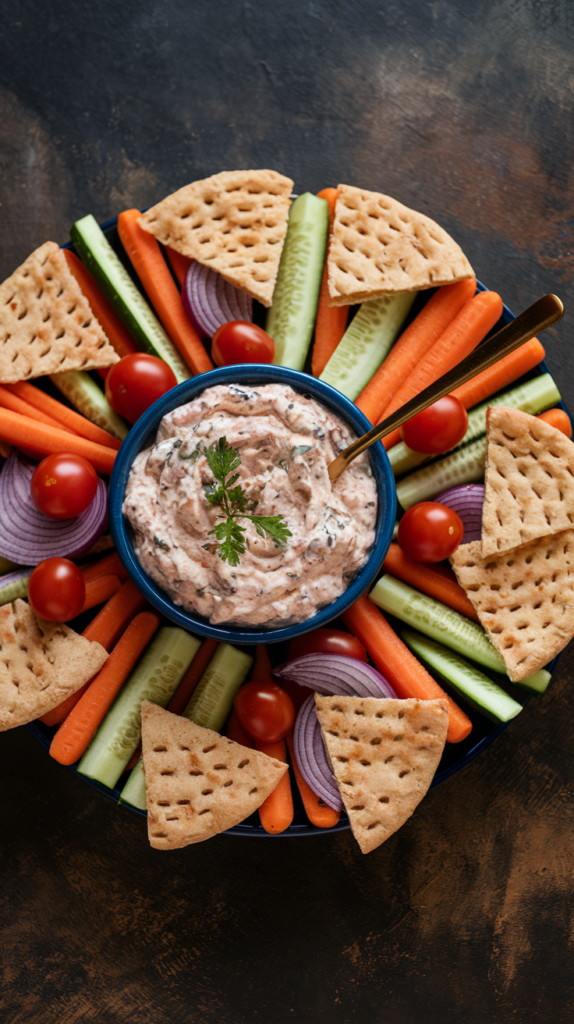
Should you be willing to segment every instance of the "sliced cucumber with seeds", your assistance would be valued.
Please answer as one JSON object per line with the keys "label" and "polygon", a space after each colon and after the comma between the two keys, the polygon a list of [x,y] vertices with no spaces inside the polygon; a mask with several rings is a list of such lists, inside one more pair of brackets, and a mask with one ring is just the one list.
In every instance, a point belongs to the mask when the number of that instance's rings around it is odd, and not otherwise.
{"label": "sliced cucumber with seeds", "polygon": [[[198,685],[191,700],[183,714],[198,725],[220,732],[231,710],[235,695],[247,676],[254,658],[229,644],[221,643],[217,648]],[[146,809],[145,777],[143,769],[143,759],[141,758],[134,768],[121,794],[121,800],[129,803],[143,810]]]}
{"label": "sliced cucumber with seeds", "polygon": [[175,347],[146,300],[136,286],[129,274],[92,215],[88,215],[74,223],[70,232],[75,248],[118,315],[138,345],[144,350],[165,360],[173,371],[178,383],[188,379],[192,376]]}
{"label": "sliced cucumber with seeds", "polygon": [[393,296],[383,296],[363,303],[345,333],[319,379],[333,386],[351,400],[355,400],[383,362],[397,338],[417,293],[408,292]]}
{"label": "sliced cucumber with seeds", "polygon": [[541,669],[524,680],[513,682],[513,685],[537,695],[542,695],[546,690],[552,678],[551,673],[545,669]]}
{"label": "sliced cucumber with seeds", "polygon": [[109,787],[114,788],[139,743],[141,734],[141,701],[149,700],[163,707],[167,705],[200,646],[200,641],[179,627],[163,627],[158,632],[131,674],[100,726],[78,766],[78,772]]}
{"label": "sliced cucumber with seeds", "polygon": [[129,427],[123,419],[111,408],[102,390],[89,374],[84,371],[68,371],[63,373],[50,375],[50,380],[79,412],[96,425],[107,431],[122,442],[127,435]]}
{"label": "sliced cucumber with seeds", "polygon": [[515,717],[522,710],[522,706],[487,676],[457,654],[432,640],[412,630],[402,630],[399,635],[409,648],[429,667],[436,672],[454,688],[459,696],[488,718],[497,722],[506,722]]}
{"label": "sliced cucumber with seeds", "polygon": [[329,222],[329,210],[327,201],[305,192],[293,202],[290,210],[288,228],[282,252],[277,279],[273,295],[273,303],[267,313],[265,329],[275,343],[274,364],[297,370],[303,369],[314,328],[326,251]]}
{"label": "sliced cucumber with seeds", "polygon": [[396,485],[397,498],[401,506],[405,511],[417,503],[433,499],[438,494],[454,486],[476,482],[482,482],[484,476],[486,452],[486,437],[484,436],[436,462],[422,468],[401,480]]}

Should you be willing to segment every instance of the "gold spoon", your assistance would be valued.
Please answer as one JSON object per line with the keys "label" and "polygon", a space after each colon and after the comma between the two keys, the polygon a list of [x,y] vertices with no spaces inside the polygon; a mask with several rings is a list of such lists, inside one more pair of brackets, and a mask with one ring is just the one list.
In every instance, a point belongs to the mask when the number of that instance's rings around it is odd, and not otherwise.
{"label": "gold spoon", "polygon": [[557,296],[550,294],[541,298],[488,340],[482,344],[462,361],[415,397],[345,449],[328,467],[329,478],[333,483],[354,459],[369,447],[429,406],[478,374],[548,327],[558,322],[563,316],[565,306]]}

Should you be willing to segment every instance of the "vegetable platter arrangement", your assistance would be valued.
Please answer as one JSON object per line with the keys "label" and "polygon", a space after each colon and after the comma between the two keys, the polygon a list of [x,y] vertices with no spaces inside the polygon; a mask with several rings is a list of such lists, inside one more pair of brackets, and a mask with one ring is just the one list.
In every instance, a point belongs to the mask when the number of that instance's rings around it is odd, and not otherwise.
{"label": "vegetable platter arrangement", "polygon": [[[145,212],[126,210],[102,229],[89,214],[74,224],[67,248],[46,241],[0,287],[0,570],[0,729],[28,723],[54,759],[148,817],[149,840],[158,850],[182,847],[230,830],[235,834],[282,836],[351,827],[363,853],[376,848],[408,819],[428,789],[471,759],[551,681],[548,666],[574,634],[574,453],[570,424],[538,339],[532,339],[385,438],[400,510],[394,537],[373,587],[326,627],[313,629],[313,609],[331,601],[317,563],[340,595],[357,569],[333,560],[372,540],[373,489],[367,456],[355,479],[345,472],[325,498],[316,499],[325,474],[323,446],[345,447],[340,420],[325,426],[326,410],[288,389],[206,388],[205,396],[165,417],[155,442],[137,457],[125,500],[143,559],[146,514],[163,490],[172,517],[158,533],[150,510],[147,571],[185,607],[208,594],[213,622],[222,599],[217,590],[252,594],[263,563],[275,590],[222,619],[275,626],[279,620],[303,624],[291,642],[246,646],[199,636],[162,618],[131,581],[107,530],[107,492],[118,451],[133,424],[172,388],[217,366],[268,364],[302,371],[331,385],[376,424],[455,366],[511,315],[497,293],[484,289],[458,245],[438,224],[385,195],[345,185],[292,198],[293,182],[273,170],[224,172],[186,186]],[[188,575],[178,570],[182,516],[200,559]],[[261,436],[247,443],[230,436],[239,420],[238,403]],[[303,537],[295,521],[298,501],[305,505]],[[305,569],[288,572],[296,553]]]}

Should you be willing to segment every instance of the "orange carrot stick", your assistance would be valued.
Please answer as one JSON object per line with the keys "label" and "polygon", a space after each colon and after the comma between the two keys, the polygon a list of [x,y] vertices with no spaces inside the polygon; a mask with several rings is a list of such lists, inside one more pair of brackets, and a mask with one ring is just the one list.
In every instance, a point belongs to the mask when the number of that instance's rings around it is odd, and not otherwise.
{"label": "orange carrot stick", "polygon": [[540,414],[536,417],[565,434],[567,438],[572,438],[572,425],[569,415],[563,410],[558,408],[554,408]]}
{"label": "orange carrot stick", "polygon": [[447,741],[454,743],[463,741],[473,729],[469,718],[435,681],[396,634],[380,611],[364,594],[342,616],[347,627],[363,644],[376,667],[387,680],[401,699],[414,698],[425,700],[441,698],[448,702],[449,720]]}
{"label": "orange carrot stick", "polygon": [[120,590],[121,586],[121,581],[116,575],[106,575],[86,582],[86,594],[82,612],[84,612],[106,602]]}
{"label": "orange carrot stick", "polygon": [[[501,298],[497,293],[488,291],[479,293],[469,300],[398,390],[385,410],[382,418],[386,417],[414,397],[471,353],[499,319],[503,307]],[[387,450],[400,440],[399,429],[384,437],[383,444]]]}
{"label": "orange carrot stick", "polygon": [[86,584],[103,576],[113,575],[118,577],[123,582],[129,577],[116,551],[115,550],[98,561],[85,567],[82,567],[82,571]]}
{"label": "orange carrot stick", "polygon": [[141,612],[129,625],[106,662],[60,727],[51,743],[50,755],[60,763],[66,765],[74,764],[85,752],[93,736],[142,653],[160,625],[160,616],[151,612]]}
{"label": "orange carrot stick", "polygon": [[385,559],[382,566],[387,572],[425,594],[438,600],[478,623],[478,615],[463,589],[457,582],[445,577],[442,573],[437,572],[433,566],[417,562],[408,556],[397,543],[391,543]]}
{"label": "orange carrot stick", "polygon": [[37,409],[4,386],[0,386],[0,406],[28,417],[46,425],[71,432],[69,428],[64,426],[47,414]]}
{"label": "orange carrot stick", "polygon": [[[314,376],[319,377],[341,340],[345,332],[348,318],[348,306],[331,306],[328,285],[328,267],[326,258],[323,273],[316,317],[311,371]],[[327,188],[318,193],[318,197],[325,199],[329,205],[330,232],[332,231],[337,195],[337,189]]]}
{"label": "orange carrot stick", "polygon": [[438,340],[442,334],[468,301],[473,297],[476,289],[476,280],[472,278],[439,288],[400,337],[380,367],[358,397],[355,404],[374,424],[385,414],[393,397],[429,350]]}
{"label": "orange carrot stick", "polygon": [[215,368],[202,343],[185,312],[181,298],[161,251],[159,244],[153,236],[140,227],[138,222],[141,215],[140,210],[132,209],[121,213],[118,218],[118,230],[120,238],[128,256],[163,326],[186,363],[193,373],[197,374]]}
{"label": "orange carrot stick", "polygon": [[171,247],[167,245],[163,247],[172,270],[181,288],[183,288],[184,283],[187,272],[193,260],[179,252]]}
{"label": "orange carrot stick", "polygon": [[0,407],[0,439],[24,449],[29,449],[42,455],[62,452],[80,455],[87,459],[98,473],[111,475],[117,452],[68,432],[64,429],[51,427],[9,410]]}
{"label": "orange carrot stick", "polygon": [[[127,580],[120,589],[104,606],[84,630],[82,634],[87,640],[99,642],[109,653],[133,618],[146,607],[147,602],[131,581]],[[89,681],[79,690],[67,697],[64,701],[40,718],[43,723],[50,726],[62,723],[89,685]]]}
{"label": "orange carrot stick", "polygon": [[285,737],[289,751],[291,764],[306,814],[310,822],[319,828],[331,828],[339,821],[340,813],[324,803],[324,801],[311,790],[301,773],[294,754],[293,735],[292,731]]}
{"label": "orange carrot stick", "polygon": [[138,351],[137,346],[129,333],[105,297],[82,261],[70,250],[62,250],[70,271],[78,283],[94,314],[115,351],[121,357]]}
{"label": "orange carrot stick", "polygon": [[[288,770],[282,777],[276,787],[259,808],[259,815],[262,826],[268,833],[277,834],[282,832],[289,827],[293,819],[293,803]],[[283,762],[287,762],[286,745],[284,739],[274,743],[264,743],[257,740],[255,743],[256,749]]]}
{"label": "orange carrot stick", "polygon": [[468,409],[490,397],[498,391],[503,389],[539,364],[545,358],[545,349],[537,338],[533,338],[452,392],[461,402]]}
{"label": "orange carrot stick", "polygon": [[61,429],[66,429],[90,441],[116,450],[120,448],[121,443],[118,439],[83,416],[28,382],[19,382],[3,386],[36,408],[50,416],[59,423]]}
{"label": "orange carrot stick", "polygon": [[248,734],[240,723],[234,710],[232,710],[227,723],[226,730],[226,737],[249,748],[253,748],[255,745],[253,740]]}

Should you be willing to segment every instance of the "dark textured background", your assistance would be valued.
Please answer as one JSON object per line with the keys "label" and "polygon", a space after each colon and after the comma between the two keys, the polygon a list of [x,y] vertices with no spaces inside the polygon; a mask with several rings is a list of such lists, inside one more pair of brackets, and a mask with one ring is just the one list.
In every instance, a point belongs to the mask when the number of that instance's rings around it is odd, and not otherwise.
{"label": "dark textured background", "polygon": [[[545,698],[532,702],[493,747],[466,770],[429,794],[412,820],[380,849],[364,858],[348,833],[311,839],[263,841],[225,837],[169,855],[148,849],[144,820],[115,806],[51,760],[24,729],[1,736],[0,1015],[1,1024],[198,1024],[394,1022],[561,1024],[572,1019],[573,798],[573,651],[567,652]],[[227,168],[268,166],[291,175],[300,191],[345,182],[382,190],[436,218],[461,243],[482,280],[499,291],[516,312],[550,289],[562,295],[568,314],[558,329],[545,335],[552,369],[569,405],[574,408],[572,329],[573,320],[574,6],[570,0],[338,0],[303,2],[160,0],[15,0],[3,10],[0,32],[0,280],[47,238],[63,243],[73,220],[91,211],[100,221],[130,205],[148,205],[190,180]]]}

